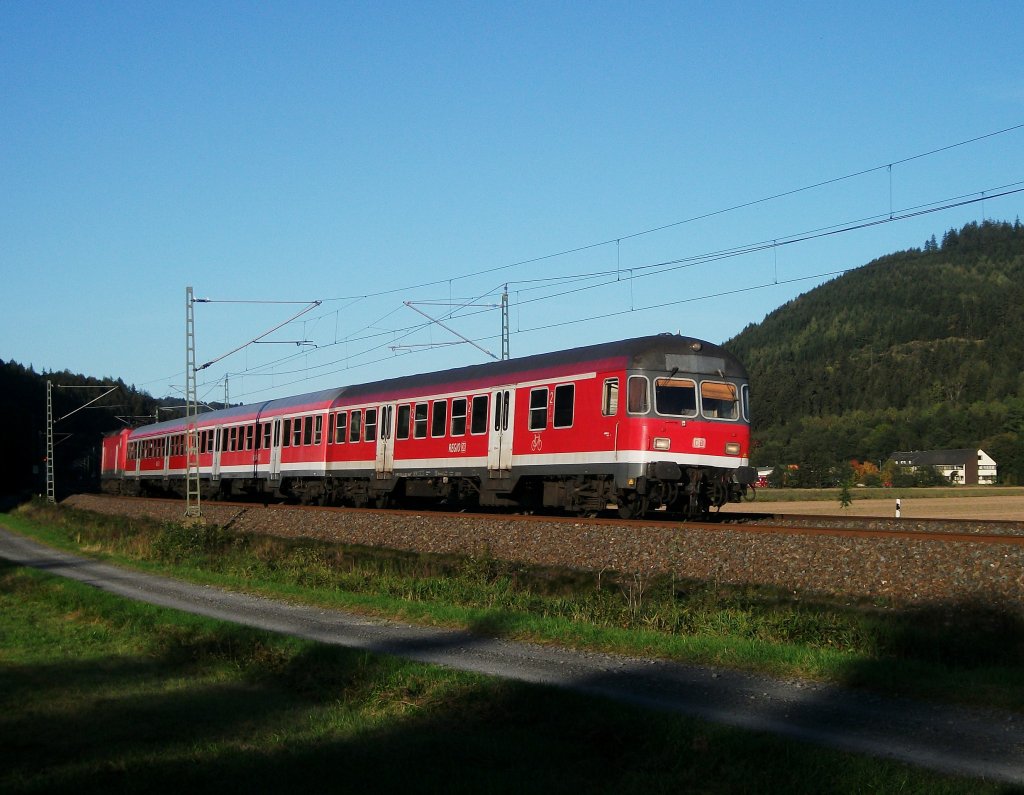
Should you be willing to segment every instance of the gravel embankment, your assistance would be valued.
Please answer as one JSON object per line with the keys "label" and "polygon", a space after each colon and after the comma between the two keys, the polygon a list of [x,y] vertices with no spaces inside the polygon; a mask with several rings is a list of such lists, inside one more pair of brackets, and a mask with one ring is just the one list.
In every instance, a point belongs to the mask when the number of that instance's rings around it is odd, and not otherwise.
{"label": "gravel embankment", "polygon": [[[206,521],[228,526],[235,532],[314,537],[333,541],[429,553],[488,555],[504,560],[595,571],[616,571],[643,577],[658,573],[673,573],[678,577],[721,582],[768,584],[808,595],[819,593],[855,598],[884,598],[898,603],[981,602],[1024,612],[1024,545],[754,533],[726,527],[711,530],[684,525],[623,525],[530,521],[514,517],[460,517],[447,514],[330,510],[297,510],[278,506],[246,505],[232,506],[203,504]],[[174,522],[183,517],[180,501],[130,500],[93,495],[74,495],[63,503],[76,508],[125,515],[146,515]],[[965,531],[972,528],[970,521],[963,521]]]}

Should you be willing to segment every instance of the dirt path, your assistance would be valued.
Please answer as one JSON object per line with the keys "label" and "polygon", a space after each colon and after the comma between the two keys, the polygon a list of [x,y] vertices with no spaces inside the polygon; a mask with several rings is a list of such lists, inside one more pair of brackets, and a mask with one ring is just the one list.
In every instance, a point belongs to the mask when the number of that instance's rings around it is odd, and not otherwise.
{"label": "dirt path", "polygon": [[881,697],[812,682],[779,680],[725,670],[547,647],[484,637],[464,631],[418,627],[368,619],[335,611],[280,602],[123,569],[58,551],[0,528],[0,557],[80,581],[124,597],[267,630],[468,671],[567,689],[664,711],[676,712],[754,731],[766,731],[833,748],[897,760],[951,774],[1024,784],[1024,722],[1019,715],[992,710],[970,710]]}
{"label": "dirt path", "polygon": [[[900,499],[901,517],[905,519],[923,518],[952,519],[1024,520],[1024,496],[994,496],[990,497],[960,497],[906,498]],[[758,498],[752,503],[731,504],[723,508],[723,512],[744,512],[757,511],[766,513],[895,517],[896,499],[856,499],[846,508],[842,508],[838,500],[792,501],[772,501],[768,490],[758,491]]]}

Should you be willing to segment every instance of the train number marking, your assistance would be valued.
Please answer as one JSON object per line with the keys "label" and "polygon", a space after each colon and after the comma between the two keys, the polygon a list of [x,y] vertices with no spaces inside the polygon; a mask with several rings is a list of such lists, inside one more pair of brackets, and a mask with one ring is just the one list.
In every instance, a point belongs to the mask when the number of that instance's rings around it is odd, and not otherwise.
{"label": "train number marking", "polygon": [[465,453],[467,449],[467,443],[464,441],[460,442],[455,442],[449,443],[448,448],[448,453]]}

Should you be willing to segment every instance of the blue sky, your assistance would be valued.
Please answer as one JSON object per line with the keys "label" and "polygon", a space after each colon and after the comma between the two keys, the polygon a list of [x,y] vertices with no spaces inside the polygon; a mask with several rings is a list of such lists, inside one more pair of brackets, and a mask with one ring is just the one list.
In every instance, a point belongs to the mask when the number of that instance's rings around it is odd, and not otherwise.
{"label": "blue sky", "polygon": [[[123,379],[157,395],[172,394],[185,383],[185,288],[219,301],[323,301],[296,321],[200,372],[200,396],[220,401],[227,374],[232,401],[249,401],[488,360],[485,354],[455,337],[404,304],[409,301],[494,353],[500,353],[498,310],[448,307],[444,302],[496,305],[507,282],[514,356],[671,330],[720,343],[833,274],[984,218],[1011,221],[1023,214],[1024,194],[994,195],[1024,187],[1024,7],[1019,3],[588,3],[6,2],[0,3],[0,359]],[[196,305],[197,357],[206,363],[277,326],[304,304],[212,303]],[[896,221],[790,244],[807,232],[891,217]],[[985,201],[899,220],[899,216],[983,195]],[[706,261],[707,253],[749,248],[747,253]]]}

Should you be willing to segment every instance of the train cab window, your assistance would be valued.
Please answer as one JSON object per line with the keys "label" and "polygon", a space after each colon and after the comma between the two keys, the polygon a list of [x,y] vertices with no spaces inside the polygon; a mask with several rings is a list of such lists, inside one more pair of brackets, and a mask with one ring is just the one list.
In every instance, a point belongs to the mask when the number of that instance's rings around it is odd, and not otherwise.
{"label": "train cab window", "polygon": [[467,398],[456,398],[452,400],[451,419],[451,436],[461,436],[465,434],[466,430]]}
{"label": "train cab window", "polygon": [[316,415],[314,419],[314,429],[313,444],[318,446],[322,443],[323,429],[323,415]]}
{"label": "train cab window", "polygon": [[290,417],[283,420],[283,438],[282,447],[288,447],[291,445],[291,435],[292,421]]}
{"label": "train cab window", "polygon": [[695,382],[689,379],[675,378],[656,378],[654,391],[656,412],[661,415],[684,417],[692,417],[697,415],[697,395]]}
{"label": "train cab window", "polygon": [[575,385],[570,383],[556,386],[554,392],[553,423],[553,428],[567,428],[572,426],[573,422]]}
{"label": "train cab window", "polygon": [[339,412],[336,417],[335,432],[335,444],[343,444],[346,438],[347,422],[347,412]]}
{"label": "train cab window", "polygon": [[360,439],[362,428],[362,415],[361,410],[353,410],[351,413],[351,420],[349,430],[349,441],[353,443],[361,441]]}
{"label": "train cab window", "polygon": [[605,416],[615,416],[618,411],[619,389],[619,382],[618,378],[611,378],[604,381],[602,397],[602,414]]}
{"label": "train cab window", "polygon": [[445,435],[447,423],[447,400],[437,400],[432,403],[431,437],[440,437]]}
{"label": "train cab window", "polygon": [[477,435],[486,433],[488,425],[488,395],[479,395],[472,398],[472,407],[471,424],[470,428],[471,434]]}
{"label": "train cab window", "polygon": [[531,390],[528,426],[529,430],[543,430],[547,426],[548,404],[548,398],[549,390],[545,387]]}
{"label": "train cab window", "polygon": [[701,405],[704,416],[709,418],[730,419],[737,419],[739,415],[739,404],[736,386],[730,383],[714,382],[701,382]]}
{"label": "train cab window", "polygon": [[427,432],[427,425],[428,403],[416,403],[415,407],[413,436],[418,439],[426,438]]}
{"label": "train cab window", "polygon": [[365,441],[370,442],[374,441],[376,437],[377,421],[377,409],[373,408],[367,408],[365,414],[365,425],[363,437]]}
{"label": "train cab window", "polygon": [[398,406],[395,435],[397,439],[405,440],[409,438],[410,432],[410,426],[411,408],[409,404]]}
{"label": "train cab window", "polygon": [[648,381],[646,377],[642,376],[630,376],[628,380],[627,397],[627,411],[631,414],[644,414],[648,412],[650,407],[648,389]]}

